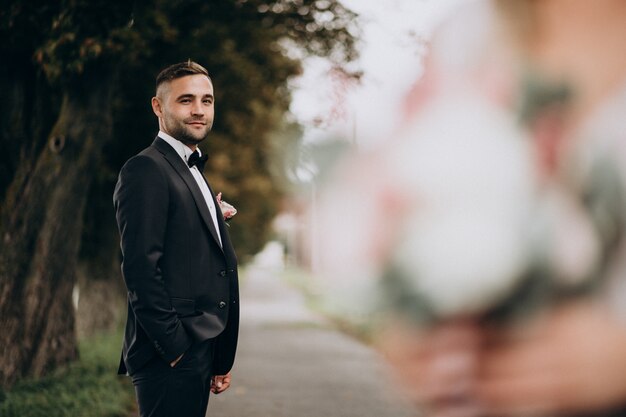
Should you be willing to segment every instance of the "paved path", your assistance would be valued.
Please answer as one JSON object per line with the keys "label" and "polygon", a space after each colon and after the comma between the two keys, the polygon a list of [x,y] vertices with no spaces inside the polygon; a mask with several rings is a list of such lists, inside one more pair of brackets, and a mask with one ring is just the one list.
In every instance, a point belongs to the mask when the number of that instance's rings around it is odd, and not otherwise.
{"label": "paved path", "polygon": [[332,328],[325,320],[306,309],[301,294],[280,281],[280,274],[268,268],[253,267],[248,270],[242,292],[242,324],[238,354],[233,374],[233,385],[230,390],[218,396],[211,395],[208,416],[216,417],[413,417],[412,413],[406,403],[394,393],[384,365],[378,355],[368,347]]}

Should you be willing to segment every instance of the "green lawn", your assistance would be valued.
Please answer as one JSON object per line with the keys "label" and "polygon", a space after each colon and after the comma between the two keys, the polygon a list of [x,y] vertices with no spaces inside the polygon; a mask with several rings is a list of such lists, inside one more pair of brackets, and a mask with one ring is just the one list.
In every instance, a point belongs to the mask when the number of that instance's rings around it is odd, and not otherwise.
{"label": "green lawn", "polygon": [[128,377],[116,376],[122,338],[121,334],[107,334],[83,340],[80,344],[80,360],[66,368],[58,370],[51,375],[35,380],[26,380],[18,382],[10,391],[4,392],[0,391],[0,416],[5,417],[126,417],[130,415],[134,404],[134,393]]}
{"label": "green lawn", "polygon": [[307,305],[311,310],[318,312],[330,320],[338,330],[355,338],[366,344],[373,343],[375,336],[375,329],[374,320],[370,317],[363,318],[358,320],[354,317],[348,318],[336,311],[329,310],[323,300],[323,295],[318,285],[318,278],[312,273],[303,269],[295,267],[288,267],[282,273],[282,279],[299,290],[304,294]]}

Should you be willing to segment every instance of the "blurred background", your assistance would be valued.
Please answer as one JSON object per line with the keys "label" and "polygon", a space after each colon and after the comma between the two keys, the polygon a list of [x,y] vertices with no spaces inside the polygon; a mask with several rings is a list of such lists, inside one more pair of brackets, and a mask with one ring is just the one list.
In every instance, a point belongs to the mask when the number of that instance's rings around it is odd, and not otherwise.
{"label": "blurred background", "polygon": [[[367,147],[393,129],[400,101],[421,73],[421,62],[432,27],[459,1],[406,1],[310,0],[147,1],[82,1],[58,2],[9,0],[0,11],[0,200],[0,415],[55,415],[43,405],[74,415],[127,415],[133,392],[113,375],[119,352],[125,293],[119,270],[118,235],[110,198],[121,164],[151,142],[158,129],[149,105],[157,72],[171,63],[192,59],[208,68],[215,86],[217,118],[210,138],[202,147],[210,159],[205,173],[214,188],[239,210],[229,229],[242,264],[268,257],[267,252],[254,258],[270,241],[269,251],[280,264],[304,270],[315,270],[319,241],[311,244],[305,230],[315,229],[316,215],[306,208],[317,195],[316,182],[324,168],[316,157],[317,145],[339,137],[340,147]],[[90,414],[72,411],[88,405]]]}
{"label": "blurred background", "polygon": [[[151,143],[158,127],[150,106],[156,73],[169,64],[191,59],[209,69],[216,93],[216,123],[202,150],[210,156],[205,173],[215,190],[239,210],[229,228],[242,268],[242,315],[241,336],[234,389],[212,400],[209,409],[223,416],[404,417],[416,413],[398,394],[401,387],[426,415],[468,416],[623,416],[626,399],[626,302],[626,159],[624,111],[626,107],[625,3],[621,0],[476,0],[375,0],[73,1],[7,1],[0,12],[0,416],[127,416],[135,412],[132,386],[117,375],[126,294],[119,270],[118,236],[111,199],[119,168],[127,159]],[[398,384],[387,384],[385,367],[390,364]]]}

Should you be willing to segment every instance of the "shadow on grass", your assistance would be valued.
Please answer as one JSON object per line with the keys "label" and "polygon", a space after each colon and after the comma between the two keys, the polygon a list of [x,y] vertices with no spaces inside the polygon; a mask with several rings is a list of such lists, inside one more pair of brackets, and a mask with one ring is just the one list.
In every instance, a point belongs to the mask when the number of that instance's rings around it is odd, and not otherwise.
{"label": "shadow on grass", "polygon": [[4,392],[0,391],[0,416],[7,417],[125,417],[129,416],[134,406],[134,392],[129,380],[116,374],[122,338],[121,332],[112,332],[88,338],[80,342],[80,359],[68,366],[40,379],[19,381],[10,391]]}

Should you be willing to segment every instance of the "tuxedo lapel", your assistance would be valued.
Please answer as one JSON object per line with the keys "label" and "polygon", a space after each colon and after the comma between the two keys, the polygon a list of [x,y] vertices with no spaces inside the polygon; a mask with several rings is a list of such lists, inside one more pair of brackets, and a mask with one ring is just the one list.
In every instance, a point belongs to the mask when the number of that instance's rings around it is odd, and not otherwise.
{"label": "tuxedo lapel", "polygon": [[236,258],[234,250],[231,243],[229,235],[227,231],[227,225],[220,207],[216,199],[213,191],[208,183],[205,177],[205,181],[211,192],[212,197],[216,208],[218,225],[219,225],[219,231],[221,238],[222,245],[222,249],[225,254],[227,258],[232,264],[236,264]]}
{"label": "tuxedo lapel", "polygon": [[[220,241],[214,223],[203,195],[196,181],[187,166],[182,159],[171,146],[161,139],[157,137],[153,144],[164,156],[168,162],[177,172],[183,180],[191,192],[197,208],[203,220],[217,244],[221,249]],[[211,190],[211,196],[215,203],[215,198]],[[220,220],[220,213],[218,210],[218,223]]]}

